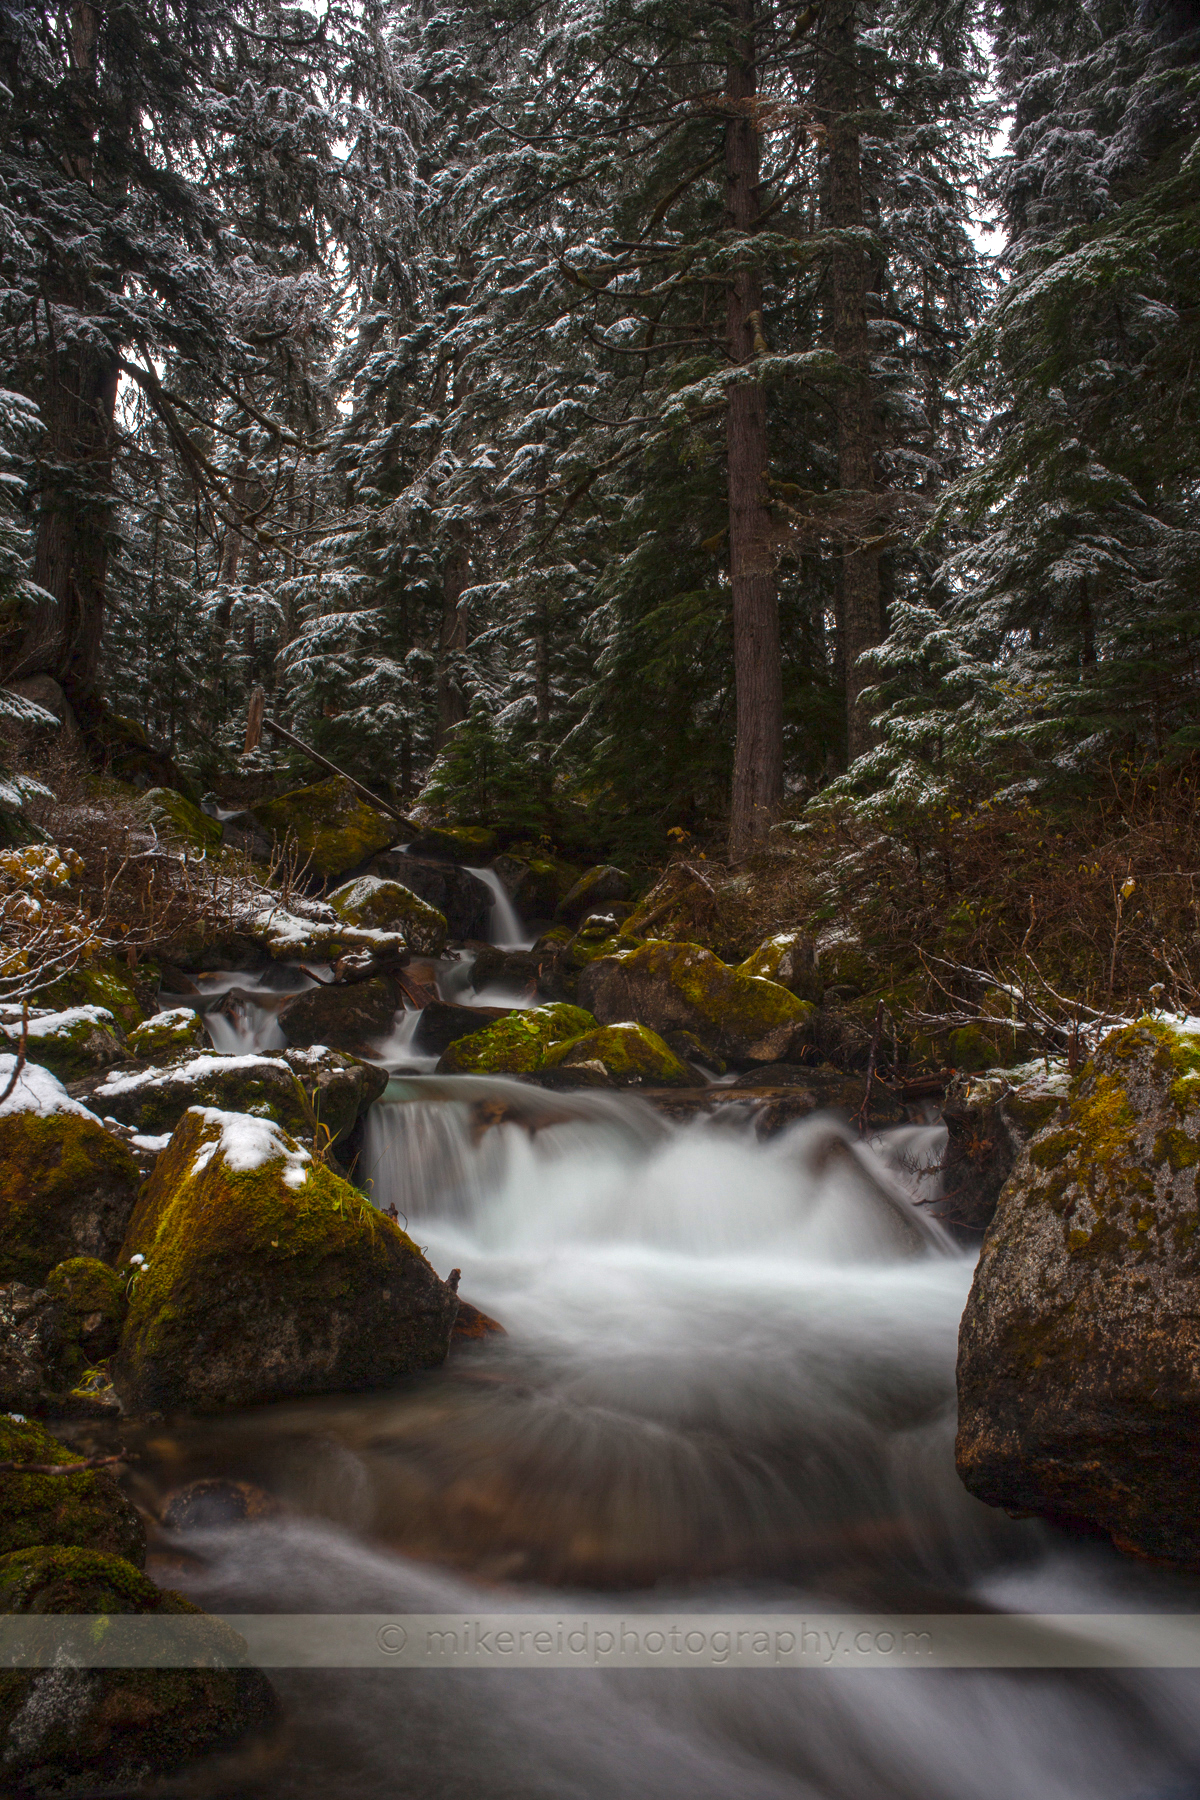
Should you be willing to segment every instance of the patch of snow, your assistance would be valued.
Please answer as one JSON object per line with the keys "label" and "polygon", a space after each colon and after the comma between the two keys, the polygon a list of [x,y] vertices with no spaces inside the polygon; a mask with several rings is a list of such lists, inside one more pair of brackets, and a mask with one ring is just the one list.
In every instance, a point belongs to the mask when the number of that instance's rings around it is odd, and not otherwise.
{"label": "patch of snow", "polygon": [[[36,1064],[27,1063],[17,1081],[13,1092],[0,1106],[0,1116],[27,1111],[45,1117],[58,1113],[72,1114],[86,1118],[99,1125],[101,1121],[96,1115],[70,1096],[64,1087],[50,1071]],[[17,1062],[16,1054],[0,1054],[0,1093],[9,1084]]]}
{"label": "patch of snow", "polygon": [[162,1026],[173,1028],[186,1025],[196,1017],[196,1009],[185,1005],[164,1010],[153,1015],[145,1023],[156,1028]]}
{"label": "patch of snow", "polygon": [[144,1151],[158,1153],[167,1147],[171,1140],[171,1134],[147,1135],[134,1133],[129,1141],[136,1147]]}
{"label": "patch of snow", "polygon": [[252,1070],[268,1067],[288,1072],[287,1064],[280,1058],[254,1053],[237,1055],[201,1054],[184,1063],[164,1070],[156,1065],[131,1075],[109,1074],[95,1091],[94,1098],[99,1101],[119,1093],[126,1093],[179,1080],[198,1081],[207,1075],[225,1070]]}
{"label": "patch of snow", "polygon": [[[113,1028],[116,1022],[111,1010],[88,1004],[56,1012],[40,1011],[36,1018],[31,1014],[28,1027],[29,1038],[50,1038],[67,1035],[74,1026],[84,1023]],[[7,1017],[0,1021],[0,1028],[7,1036],[20,1035],[19,1010],[17,1018]]]}
{"label": "patch of snow", "polygon": [[310,1152],[294,1146],[275,1122],[245,1114],[232,1113],[213,1108],[191,1108],[190,1112],[199,1113],[206,1125],[217,1126],[219,1135],[208,1140],[199,1152],[192,1165],[192,1174],[200,1174],[218,1154],[233,1173],[247,1172],[278,1160],[283,1160],[282,1180],[291,1188],[304,1186],[311,1161]]}

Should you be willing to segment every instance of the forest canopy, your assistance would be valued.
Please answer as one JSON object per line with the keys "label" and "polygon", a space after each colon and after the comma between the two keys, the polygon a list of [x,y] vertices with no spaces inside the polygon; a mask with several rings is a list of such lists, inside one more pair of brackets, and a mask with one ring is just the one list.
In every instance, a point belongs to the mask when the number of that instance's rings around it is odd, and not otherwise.
{"label": "forest canopy", "polygon": [[924,833],[995,796],[1051,789],[1097,763],[1181,758],[1196,747],[1200,560],[1196,354],[1200,324],[1200,9],[1190,0],[821,0],[503,0],[484,6],[306,0],[68,0],[58,7],[8,5],[0,18],[0,510],[0,670],[25,705],[57,682],[97,763],[137,738],[203,791],[289,754],[276,743],[244,751],[250,696],[261,688],[269,716],[388,802],[562,842],[583,818],[595,853],[651,861],[684,831],[746,855],[826,806]]}

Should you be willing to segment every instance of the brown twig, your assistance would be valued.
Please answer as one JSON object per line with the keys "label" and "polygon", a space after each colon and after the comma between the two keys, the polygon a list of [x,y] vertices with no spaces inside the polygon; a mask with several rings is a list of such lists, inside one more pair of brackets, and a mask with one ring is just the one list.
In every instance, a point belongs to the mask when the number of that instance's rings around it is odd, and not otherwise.
{"label": "brown twig", "polygon": [[121,1453],[116,1455],[101,1457],[92,1457],[65,1463],[37,1463],[8,1460],[0,1461],[0,1473],[60,1476],[129,1462],[135,1459],[130,1453]]}
{"label": "brown twig", "polygon": [[22,1028],[15,1067],[0,1099],[0,1104],[6,1102],[15,1090],[26,1063],[29,1019],[29,1010],[28,997],[22,1001]]}

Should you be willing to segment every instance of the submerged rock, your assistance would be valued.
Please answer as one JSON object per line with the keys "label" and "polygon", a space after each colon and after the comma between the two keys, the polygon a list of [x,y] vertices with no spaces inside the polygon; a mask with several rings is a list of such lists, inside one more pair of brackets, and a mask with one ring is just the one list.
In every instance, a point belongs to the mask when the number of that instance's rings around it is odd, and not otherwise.
{"label": "submerged rock", "polygon": [[311,1139],[315,1122],[309,1102],[294,1073],[280,1054],[223,1055],[212,1052],[183,1059],[164,1068],[153,1066],[143,1071],[111,1073],[89,1093],[90,1103],[99,1114],[135,1126],[140,1133],[159,1135],[173,1131],[191,1106],[216,1106],[270,1120]]}
{"label": "submerged rock", "polygon": [[562,1002],[515,1012],[480,1031],[452,1042],[438,1062],[438,1073],[477,1074],[509,1074],[532,1073],[542,1067],[552,1046],[576,1039],[596,1027],[596,1019],[581,1008]]}
{"label": "submerged rock", "polygon": [[682,1061],[658,1035],[645,1026],[631,1022],[601,1027],[547,1051],[542,1067],[549,1068],[599,1065],[613,1085],[694,1088],[707,1086],[704,1078]]}
{"label": "submerged rock", "polygon": [[813,1006],[772,982],[746,975],[718,960],[715,955],[696,944],[649,941],[641,947],[593,962],[580,976],[578,998],[603,1024],[635,1020],[661,1035],[674,1030],[691,1031],[731,1060],[767,1063],[792,1059],[811,1041]]}
{"label": "submerged rock", "polygon": [[453,1042],[477,1033],[513,1013],[513,1008],[456,1005],[435,1000],[422,1009],[414,1031],[413,1047],[423,1053],[440,1056]]}
{"label": "submerged rock", "polygon": [[313,874],[326,880],[339,880],[397,839],[403,829],[398,822],[371,808],[342,777],[334,777],[256,804],[251,810],[258,825],[281,846],[290,840]]}
{"label": "submerged rock", "polygon": [[[36,1548],[0,1558],[0,1608],[9,1615],[84,1615],[90,1619],[135,1614],[187,1620],[188,1665],[177,1668],[86,1668],[70,1656],[46,1652],[41,1667],[0,1670],[0,1764],[22,1800],[71,1800],[158,1790],[202,1759],[230,1752],[276,1725],[280,1711],[272,1689],[260,1671],[245,1666],[245,1643],[231,1629],[170,1590],[161,1590],[127,1560],[90,1549]],[[233,1769],[224,1768],[225,1782],[241,1785]]]}
{"label": "submerged rock", "polygon": [[[146,1539],[141,1519],[108,1470],[99,1468],[54,1475],[0,1470],[0,1556],[38,1546],[67,1545],[120,1557],[140,1568],[145,1561]],[[0,1415],[0,1461],[38,1465],[66,1465],[82,1460],[39,1424]]]}
{"label": "submerged rock", "polygon": [[443,915],[451,938],[459,941],[480,937],[487,928],[493,896],[487,885],[465,868],[443,860],[419,858],[406,853],[392,851],[383,854],[373,860],[371,872],[387,880],[399,882]]}
{"label": "submerged rock", "polygon": [[369,1054],[371,1045],[390,1034],[397,1008],[395,990],[387,976],[375,976],[368,980],[346,984],[330,983],[309,989],[289,1000],[279,1013],[281,1027],[292,1045],[300,1047],[320,1044],[357,1055]]}
{"label": "submerged rock", "polygon": [[176,1007],[156,1014],[130,1032],[127,1041],[127,1053],[138,1061],[161,1062],[206,1047],[209,1042],[202,1015],[189,1007]]}
{"label": "submerged rock", "polygon": [[399,934],[408,948],[425,955],[438,955],[445,946],[448,930],[446,917],[399,881],[367,875],[346,884],[330,894],[329,903],[343,920],[352,925]]}
{"label": "submerged rock", "polygon": [[123,1402],[139,1409],[212,1411],[295,1395],[386,1387],[405,1375],[444,1361],[458,1302],[409,1237],[354,1189],[269,1122],[208,1109],[188,1112],[159,1160],[132,1222],[123,1255],[143,1255],[112,1377]]}
{"label": "submerged rock", "polygon": [[261,1488],[246,1482],[217,1477],[197,1480],[171,1493],[163,1504],[160,1521],[170,1531],[181,1532],[210,1530],[231,1524],[247,1522],[278,1516],[280,1505]]}
{"label": "submerged rock", "polygon": [[111,1011],[91,1004],[60,1011],[31,1010],[27,1021],[22,1018],[21,1009],[8,1005],[0,1016],[0,1045],[15,1052],[25,1031],[27,1060],[50,1070],[61,1081],[71,1081],[122,1062],[126,1055],[124,1032]]}
{"label": "submerged rock", "polygon": [[[0,1280],[16,1280],[38,1286],[55,1265],[79,1255],[112,1260],[122,1241],[135,1201],[141,1174],[129,1150],[113,1136],[46,1071],[27,1067],[13,1096],[0,1111]],[[0,1084],[7,1083],[13,1058],[0,1059]]]}
{"label": "submerged rock", "polygon": [[1006,1185],[984,1243],[959,1335],[957,1468],[968,1489],[990,1504],[1101,1527],[1124,1549],[1200,1567],[1200,1518],[1195,1505],[1195,1467],[1200,1448],[1200,1316],[1196,1304],[1200,1267],[1200,1038],[1145,1019],[1110,1035],[1072,1085],[1060,1112],[1028,1143]]}

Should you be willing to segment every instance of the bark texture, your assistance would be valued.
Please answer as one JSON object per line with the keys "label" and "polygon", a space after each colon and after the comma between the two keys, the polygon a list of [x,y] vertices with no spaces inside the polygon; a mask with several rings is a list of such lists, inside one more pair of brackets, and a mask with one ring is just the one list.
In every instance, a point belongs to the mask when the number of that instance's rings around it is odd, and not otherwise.
{"label": "bark texture", "polygon": [[[777,592],[770,511],[767,499],[768,447],[765,397],[760,383],[748,378],[730,386],[727,413],[727,464],[736,705],[736,739],[731,808],[730,853],[736,860],[762,845],[778,815],[783,792],[782,681]],[[759,218],[760,147],[756,109],[755,0],[736,0],[732,11],[738,29],[728,67],[726,98],[730,113],[726,130],[727,226],[737,233],[751,234]],[[734,364],[750,364],[763,348],[761,279],[748,254],[727,290],[728,351]]]}

